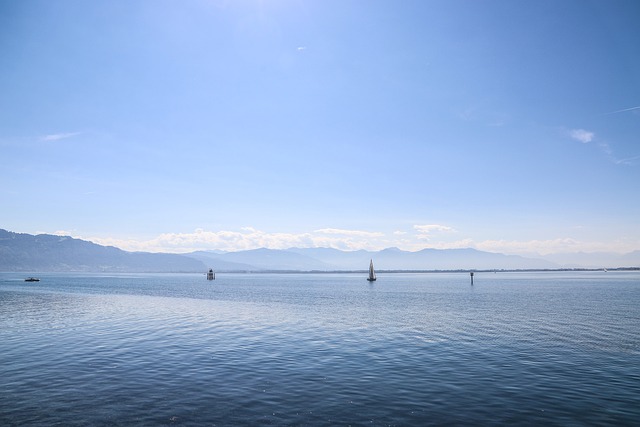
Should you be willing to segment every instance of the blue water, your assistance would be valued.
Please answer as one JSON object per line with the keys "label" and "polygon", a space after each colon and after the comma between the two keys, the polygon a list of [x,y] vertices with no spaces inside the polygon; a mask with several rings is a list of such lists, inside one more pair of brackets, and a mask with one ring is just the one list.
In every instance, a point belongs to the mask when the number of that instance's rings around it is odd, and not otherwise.
{"label": "blue water", "polygon": [[22,274],[0,273],[0,425],[80,425],[327,425],[640,425],[640,272],[564,272],[560,273],[476,273],[474,287],[466,274],[380,274],[373,285],[357,274],[218,274],[216,281],[208,282],[203,275],[101,275],[41,274],[39,283],[24,283]]}

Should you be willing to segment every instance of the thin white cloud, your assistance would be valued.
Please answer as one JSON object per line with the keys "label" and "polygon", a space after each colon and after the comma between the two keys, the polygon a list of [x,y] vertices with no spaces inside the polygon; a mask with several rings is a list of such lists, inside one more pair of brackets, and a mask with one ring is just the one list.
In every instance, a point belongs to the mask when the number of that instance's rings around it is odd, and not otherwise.
{"label": "thin white cloud", "polygon": [[472,247],[480,250],[510,254],[533,255],[537,254],[544,255],[563,253],[590,252],[616,252],[620,253],[629,252],[636,250],[640,242],[636,241],[626,241],[618,240],[610,242],[594,242],[578,240],[566,237],[562,238],[543,240],[517,241],[499,240],[487,240],[480,242],[474,243]]}
{"label": "thin white cloud", "polygon": [[617,163],[615,164],[631,165],[636,163],[636,160],[640,159],[640,156],[635,156],[631,157],[622,159],[617,159],[613,162]]}
{"label": "thin white cloud", "polygon": [[628,108],[614,111],[603,114],[605,115],[615,114],[619,113],[631,111],[640,109],[640,106],[636,106],[634,107]]}
{"label": "thin white cloud", "polygon": [[611,162],[617,165],[633,165],[637,162],[635,161],[640,158],[640,156],[634,156],[620,159],[616,157],[613,150],[610,145],[606,142],[599,142],[597,145],[603,153],[605,153]]}
{"label": "thin white cloud", "polygon": [[486,240],[472,244],[474,248],[485,251],[515,254],[539,254],[543,255],[558,252],[569,252],[582,250],[584,247],[582,243],[570,238],[557,238],[559,239],[522,241],[510,240]]}
{"label": "thin white cloud", "polygon": [[595,137],[595,133],[582,129],[574,129],[569,131],[569,136],[573,139],[585,144],[591,142]]}
{"label": "thin white cloud", "polygon": [[609,144],[605,142],[600,142],[599,144],[598,142],[598,147],[606,154],[610,156],[614,155],[613,154],[613,152]]}
{"label": "thin white cloud", "polygon": [[237,231],[207,231],[198,229],[191,233],[165,233],[151,239],[145,240],[102,238],[89,238],[87,239],[102,245],[115,246],[128,251],[163,252],[183,253],[213,249],[229,251],[247,250],[259,248],[284,249],[295,247],[327,247],[350,251],[359,249],[378,250],[390,246],[390,242],[383,239],[384,233],[366,232],[354,230],[325,229],[304,233],[274,233],[266,232],[250,227],[244,227]]}
{"label": "thin white cloud", "polygon": [[414,225],[414,229],[417,230],[422,233],[430,233],[435,231],[440,232],[451,232],[455,230],[451,227],[443,225],[435,224],[429,224],[427,225]]}
{"label": "thin white cloud", "polygon": [[70,133],[66,133],[52,134],[46,135],[40,138],[43,141],[57,141],[63,139],[70,138],[76,136],[80,134],[80,132],[68,132]]}
{"label": "thin white cloud", "polygon": [[[609,161],[617,165],[631,165],[635,164],[635,160],[639,158],[639,156],[635,156],[621,159],[617,158],[611,145],[607,142],[602,140],[602,138],[597,138],[594,132],[583,129],[573,129],[569,130],[563,130],[564,133],[571,138],[584,144],[592,143],[592,141],[599,150],[605,154]],[[633,110],[634,108],[627,110]]]}
{"label": "thin white cloud", "polygon": [[52,233],[51,234],[59,236],[72,236],[75,232],[76,231],[70,230],[57,230]]}
{"label": "thin white cloud", "polygon": [[330,228],[321,229],[315,230],[316,233],[336,235],[354,236],[361,237],[383,237],[385,234],[378,232],[372,232],[356,230],[350,230]]}
{"label": "thin white cloud", "polygon": [[448,226],[437,224],[428,224],[424,225],[414,225],[413,227],[418,233],[417,238],[423,240],[430,240],[434,234],[456,232],[453,228]]}
{"label": "thin white cloud", "polygon": [[[113,246],[130,251],[185,253],[201,250],[215,250],[234,251],[254,249],[264,247],[274,249],[287,249],[293,247],[326,247],[349,251],[362,250],[379,250],[390,247],[398,247],[404,250],[415,251],[427,248],[446,249],[474,248],[482,251],[529,256],[576,252],[630,252],[640,247],[640,240],[627,238],[609,242],[598,242],[582,241],[567,237],[543,240],[486,240],[478,241],[468,238],[451,241],[437,240],[437,233],[450,233],[456,231],[451,227],[434,224],[417,226],[416,230],[425,230],[436,235],[420,234],[414,237],[399,235],[389,239],[382,237],[373,237],[369,235],[324,233],[328,230],[347,232],[354,230],[325,229],[318,231],[303,233],[272,233],[246,227],[238,231],[208,231],[199,229],[189,233],[165,233],[147,240],[89,237],[79,235],[75,232],[59,230],[55,234],[89,240],[102,245]],[[384,233],[363,232],[382,236]]]}
{"label": "thin white cloud", "polygon": [[[475,248],[475,242],[471,239],[463,239],[459,240],[446,242],[430,242],[426,247],[434,249],[454,249]],[[416,246],[413,250],[420,250],[425,248],[424,243],[420,246]]]}
{"label": "thin white cloud", "polygon": [[491,240],[475,241],[472,239],[463,239],[451,242],[435,242],[428,245],[429,248],[438,249],[454,249],[473,248],[482,251],[532,257],[563,253],[592,252],[611,252],[624,253],[636,250],[640,246],[640,241],[631,239],[621,240],[617,240],[609,242],[598,242],[577,240],[572,238],[565,237],[561,238],[542,240]]}

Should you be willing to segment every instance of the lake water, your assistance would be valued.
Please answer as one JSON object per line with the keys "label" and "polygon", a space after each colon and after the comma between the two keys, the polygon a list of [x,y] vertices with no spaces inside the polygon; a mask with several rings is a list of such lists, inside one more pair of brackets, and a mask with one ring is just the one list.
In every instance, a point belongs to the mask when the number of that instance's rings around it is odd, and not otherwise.
{"label": "lake water", "polygon": [[42,274],[40,283],[25,283],[20,273],[0,273],[0,426],[169,425],[360,425],[364,426],[411,425],[640,425],[640,272],[547,272],[543,273],[476,273],[473,287],[467,274],[439,273],[417,274],[379,274],[377,282],[369,284],[363,274],[221,274],[211,283],[202,275],[102,275]]}

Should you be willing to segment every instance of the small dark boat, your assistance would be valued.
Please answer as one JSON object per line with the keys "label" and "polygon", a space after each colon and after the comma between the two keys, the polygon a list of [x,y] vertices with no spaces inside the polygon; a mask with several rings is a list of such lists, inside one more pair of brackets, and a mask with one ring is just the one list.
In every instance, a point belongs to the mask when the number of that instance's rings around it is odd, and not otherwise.
{"label": "small dark boat", "polygon": [[25,279],[25,282],[39,282],[40,280],[39,278],[31,277]]}

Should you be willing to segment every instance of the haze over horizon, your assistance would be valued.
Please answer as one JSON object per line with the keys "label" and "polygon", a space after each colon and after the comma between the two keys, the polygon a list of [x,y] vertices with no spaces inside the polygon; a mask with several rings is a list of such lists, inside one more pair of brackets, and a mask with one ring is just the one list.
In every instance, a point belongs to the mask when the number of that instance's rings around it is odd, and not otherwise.
{"label": "haze over horizon", "polygon": [[636,1],[404,1],[170,1],[0,0],[0,117],[0,228],[21,233],[63,234],[127,250],[176,253],[214,249],[232,251],[255,248],[328,247],[347,250],[476,248],[484,251],[523,255],[571,252],[629,252],[640,249],[640,31],[640,4]]}

